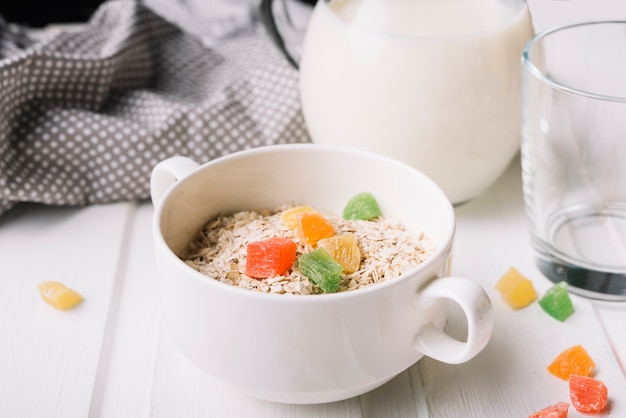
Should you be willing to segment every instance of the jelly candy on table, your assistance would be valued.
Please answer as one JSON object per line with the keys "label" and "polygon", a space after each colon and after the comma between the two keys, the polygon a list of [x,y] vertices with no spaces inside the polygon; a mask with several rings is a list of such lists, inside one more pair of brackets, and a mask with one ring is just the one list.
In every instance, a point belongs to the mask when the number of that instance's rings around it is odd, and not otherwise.
{"label": "jelly candy on table", "polygon": [[318,247],[324,248],[338,263],[342,265],[344,273],[349,274],[356,272],[359,269],[361,260],[361,254],[356,237],[351,232],[322,239],[318,241]]}
{"label": "jelly candy on table", "polygon": [[341,282],[341,273],[343,268],[325,249],[320,247],[313,251],[302,255],[298,259],[298,267],[301,273],[320,288],[325,293],[333,293],[337,291]]}
{"label": "jelly candy on table", "polygon": [[82,296],[74,290],[57,281],[46,281],[38,284],[38,290],[42,298],[45,302],[58,309],[63,310],[69,309],[77,305],[83,301]]}
{"label": "jelly candy on table", "polygon": [[378,203],[371,193],[364,192],[354,196],[354,197],[349,200],[343,211],[342,217],[347,220],[371,220],[380,216],[381,212]]}
{"label": "jelly candy on table", "polygon": [[283,225],[290,229],[297,229],[299,223],[298,219],[301,214],[308,213],[316,213],[316,210],[309,206],[297,206],[290,208],[283,211],[280,216]]}
{"label": "jelly candy on table", "polygon": [[538,302],[542,309],[551,316],[558,320],[563,321],[569,317],[574,312],[574,308],[568,292],[567,283],[565,282],[559,282],[549,289]]}
{"label": "jelly candy on table", "polygon": [[250,242],[247,246],[247,253],[246,264],[244,274],[249,277],[257,279],[262,279],[284,275],[292,266],[296,257],[296,243],[290,239],[279,237],[275,237],[264,240],[255,242]]}
{"label": "jelly candy on table", "polygon": [[310,246],[315,246],[320,239],[331,237],[336,233],[332,224],[332,223],[319,213],[314,212],[312,213],[303,213],[298,216],[298,231],[301,238]]}
{"label": "jelly candy on table", "polygon": [[527,306],[537,298],[537,294],[531,281],[525,277],[515,268],[511,267],[499,280],[495,286],[507,304],[516,309],[522,308]]}
{"label": "jelly candy on table", "polygon": [[530,414],[527,418],[567,418],[568,414],[569,404],[565,402],[559,402],[543,409]]}
{"label": "jelly candy on table", "polygon": [[595,367],[595,364],[585,349],[580,345],[575,345],[560,353],[547,368],[550,373],[563,380],[567,381],[572,374],[584,376],[590,376]]}
{"label": "jelly candy on table", "polygon": [[570,400],[575,409],[581,412],[594,413],[601,412],[606,406],[608,402],[608,390],[604,382],[587,376],[571,375],[569,379]]}

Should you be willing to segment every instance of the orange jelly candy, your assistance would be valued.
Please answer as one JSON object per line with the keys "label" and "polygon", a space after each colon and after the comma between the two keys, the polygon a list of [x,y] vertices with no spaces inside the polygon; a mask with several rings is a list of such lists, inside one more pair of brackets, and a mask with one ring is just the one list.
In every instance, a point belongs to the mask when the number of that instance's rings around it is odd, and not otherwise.
{"label": "orange jelly candy", "polygon": [[539,411],[530,414],[527,418],[567,418],[568,414],[569,404],[565,402],[558,402]]}
{"label": "orange jelly candy", "polygon": [[559,378],[567,381],[572,374],[586,376],[590,376],[595,367],[595,363],[584,348],[580,345],[575,345],[565,350],[558,355],[547,368],[550,373]]}
{"label": "orange jelly candy", "polygon": [[581,412],[594,413],[601,412],[606,406],[608,402],[608,390],[604,382],[590,377],[575,375],[571,375],[569,379],[570,400],[575,409]]}
{"label": "orange jelly candy", "polygon": [[244,274],[251,278],[262,279],[284,275],[292,266],[296,257],[296,244],[292,240],[287,238],[276,237],[261,241],[251,242],[247,245],[247,256]]}
{"label": "orange jelly candy", "polygon": [[315,246],[320,239],[332,237],[335,233],[334,228],[330,221],[329,221],[319,213],[314,212],[310,213],[303,213],[298,216],[298,231],[302,239],[310,246]]}

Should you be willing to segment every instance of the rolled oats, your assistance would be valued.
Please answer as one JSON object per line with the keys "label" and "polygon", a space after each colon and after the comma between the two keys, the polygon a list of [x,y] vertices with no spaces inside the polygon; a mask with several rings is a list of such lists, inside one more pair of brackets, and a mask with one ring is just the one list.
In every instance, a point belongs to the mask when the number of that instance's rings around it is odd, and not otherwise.
{"label": "rolled oats", "polygon": [[[259,292],[285,294],[317,294],[322,292],[299,272],[296,261],[288,275],[259,280],[248,277],[244,274],[246,259],[246,247],[249,242],[262,240],[274,237],[284,237],[292,239],[297,244],[297,256],[314,250],[298,237],[295,231],[284,226],[280,217],[281,212],[291,206],[285,206],[272,211],[257,212],[253,211],[243,211],[230,215],[219,216],[208,223],[189,246],[186,253],[181,257],[188,265],[211,278],[227,284]],[[408,231],[399,222],[381,217],[374,221],[346,220],[336,215],[323,214],[333,225],[337,234],[352,232],[357,238],[362,257],[360,267],[357,271],[351,274],[343,274],[339,292],[358,289],[395,278],[426,260],[435,250],[435,244],[422,233],[417,235]]]}

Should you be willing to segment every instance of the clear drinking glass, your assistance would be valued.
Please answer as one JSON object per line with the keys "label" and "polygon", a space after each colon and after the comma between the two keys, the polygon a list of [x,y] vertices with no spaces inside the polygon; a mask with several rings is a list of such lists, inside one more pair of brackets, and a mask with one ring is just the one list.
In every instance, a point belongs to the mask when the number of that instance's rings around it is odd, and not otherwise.
{"label": "clear drinking glass", "polygon": [[609,300],[626,300],[626,21],[581,23],[553,29],[539,34],[528,42],[523,53],[522,102],[522,159],[525,206],[538,267],[553,282],[566,281],[573,292],[595,298]]}

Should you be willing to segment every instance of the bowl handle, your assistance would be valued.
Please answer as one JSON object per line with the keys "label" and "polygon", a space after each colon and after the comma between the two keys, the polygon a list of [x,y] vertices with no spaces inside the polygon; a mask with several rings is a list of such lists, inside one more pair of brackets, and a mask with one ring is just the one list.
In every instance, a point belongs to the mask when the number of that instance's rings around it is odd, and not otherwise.
{"label": "bowl handle", "polygon": [[451,364],[458,364],[468,361],[478,354],[488,343],[493,329],[494,317],[493,307],[485,291],[476,283],[468,279],[457,277],[443,277],[430,282],[418,295],[418,305],[423,309],[427,309],[445,298],[456,302],[461,308],[467,318],[467,342],[462,342],[452,337],[431,322],[420,329],[415,339],[415,349],[427,356],[440,361]]}
{"label": "bowl handle", "polygon": [[181,156],[175,156],[158,163],[152,170],[150,181],[150,192],[153,205],[157,206],[163,196],[172,185],[177,181],[185,177],[195,170],[199,165],[190,158]]}

